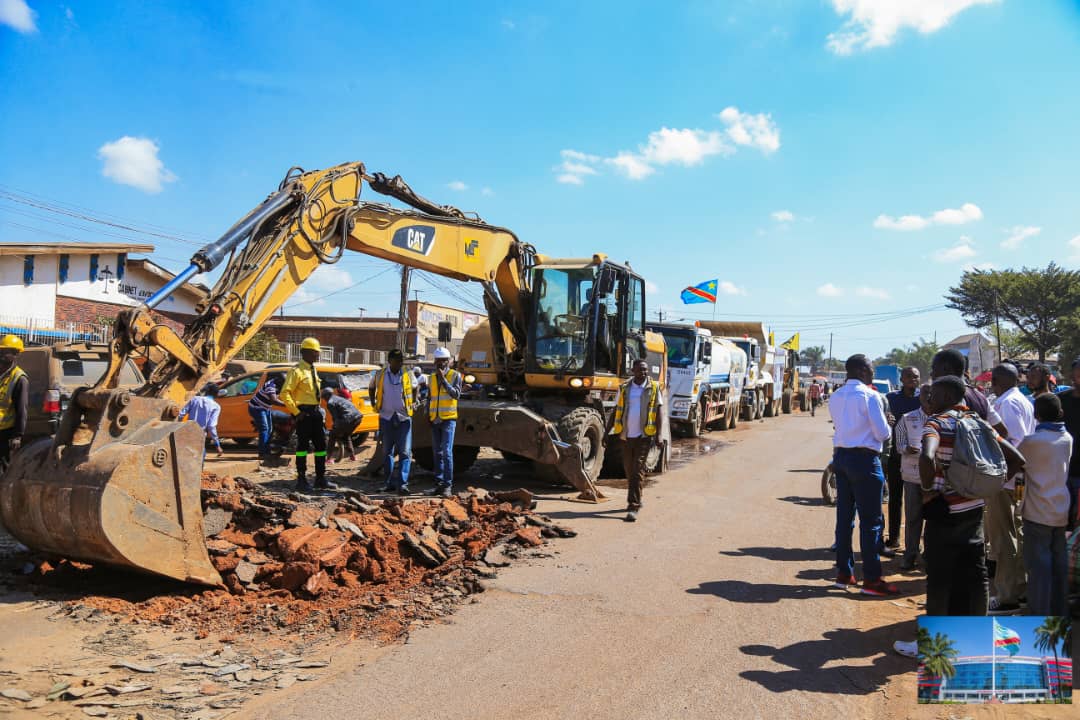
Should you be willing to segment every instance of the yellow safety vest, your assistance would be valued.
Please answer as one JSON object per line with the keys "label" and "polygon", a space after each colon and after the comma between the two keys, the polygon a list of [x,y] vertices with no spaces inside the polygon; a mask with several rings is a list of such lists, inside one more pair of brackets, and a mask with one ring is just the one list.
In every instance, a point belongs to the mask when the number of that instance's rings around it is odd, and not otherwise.
{"label": "yellow safety vest", "polygon": [[[429,402],[429,420],[433,423],[436,419],[445,420],[456,420],[458,416],[457,409],[458,401],[447,393],[442,392],[436,373],[432,373],[429,377],[429,386],[431,390],[431,396]],[[452,385],[457,374],[455,370],[448,368],[446,374],[446,382]]]}
{"label": "yellow safety vest", "polygon": [[[641,407],[643,431],[645,436],[655,436],[657,432],[657,419],[659,407],[658,398],[658,384],[651,378],[646,378],[645,390],[647,394],[647,402]],[[620,388],[615,410],[614,431],[616,435],[621,435],[623,431],[623,420],[626,408],[626,400],[632,380],[623,384]]]}
{"label": "yellow safety vest", "polygon": [[26,376],[26,374],[19,366],[15,366],[2,378],[0,378],[0,430],[10,429],[14,427],[16,419],[16,415],[15,408],[12,403],[12,395],[14,386],[18,379]]}
{"label": "yellow safety vest", "polygon": [[[413,413],[413,399],[411,373],[402,369],[402,389],[404,405],[407,415],[411,417]],[[386,368],[383,368],[376,372],[375,381],[375,411],[381,414],[383,395],[383,384]]]}

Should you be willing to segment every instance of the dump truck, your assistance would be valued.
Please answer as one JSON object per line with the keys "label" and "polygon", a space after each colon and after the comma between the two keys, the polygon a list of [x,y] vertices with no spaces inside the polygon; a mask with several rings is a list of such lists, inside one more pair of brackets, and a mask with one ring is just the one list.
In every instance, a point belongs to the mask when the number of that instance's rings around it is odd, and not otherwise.
{"label": "dump truck", "polygon": [[777,349],[769,344],[769,337],[764,323],[748,321],[699,321],[701,326],[710,330],[714,335],[731,341],[747,354],[748,364],[741,402],[743,420],[748,420],[776,416],[782,411],[784,386],[776,380]]}
{"label": "dump truck", "polygon": [[[187,582],[218,586],[222,583],[204,545],[200,497],[204,434],[196,423],[178,421],[182,405],[222,369],[273,314],[321,265],[338,262],[346,251],[362,253],[481,286],[487,311],[489,395],[459,404],[459,428],[471,429],[497,449],[515,453],[552,469],[590,501],[600,499],[594,481],[603,458],[606,412],[637,358],[664,358],[663,337],[646,331],[644,279],[627,265],[610,262],[601,253],[578,259],[548,258],[509,231],[451,206],[437,204],[415,193],[401,177],[369,172],[360,162],[309,172],[293,167],[270,195],[218,239],[195,252],[189,266],[139,306],[121,311],[114,322],[107,369],[93,386],[75,391],[53,438],[31,443],[16,454],[0,485],[0,517],[10,533],[31,548],[73,559],[149,572]],[[181,334],[155,320],[151,311],[191,278],[223,266],[221,275]],[[143,386],[133,390],[118,386],[123,367],[137,353],[156,359]],[[665,426],[656,442],[659,470],[665,468],[671,442]],[[361,199],[364,188],[405,206]]]}
{"label": "dump truck", "polygon": [[725,430],[737,425],[747,368],[747,357],[745,352],[731,341],[714,337],[711,331],[698,325],[671,323],[649,323],[648,329],[663,335],[667,349],[668,373],[668,404],[670,421],[673,427],[681,430],[691,437],[697,437],[712,429]]}

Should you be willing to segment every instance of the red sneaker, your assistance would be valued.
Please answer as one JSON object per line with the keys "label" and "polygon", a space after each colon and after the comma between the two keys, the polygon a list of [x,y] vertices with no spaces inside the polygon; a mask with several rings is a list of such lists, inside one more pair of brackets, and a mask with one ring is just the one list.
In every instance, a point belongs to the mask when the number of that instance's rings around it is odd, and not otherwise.
{"label": "red sneaker", "polygon": [[895,596],[900,594],[899,588],[895,585],[886,582],[881,578],[874,580],[864,580],[861,590],[862,594],[881,597],[884,596]]}

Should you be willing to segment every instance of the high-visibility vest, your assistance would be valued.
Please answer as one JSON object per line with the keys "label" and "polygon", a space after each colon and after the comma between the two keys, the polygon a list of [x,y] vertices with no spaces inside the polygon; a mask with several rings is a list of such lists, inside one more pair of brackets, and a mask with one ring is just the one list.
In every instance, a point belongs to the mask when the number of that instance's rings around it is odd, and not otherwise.
{"label": "high-visibility vest", "polygon": [[16,419],[16,410],[12,402],[12,395],[16,382],[27,374],[19,367],[15,365],[0,381],[0,430],[6,430],[14,427]]}
{"label": "high-visibility vest", "polygon": [[[433,423],[436,419],[443,420],[456,420],[458,416],[457,409],[458,401],[443,390],[436,373],[432,373],[429,378],[430,395],[429,406],[429,420]],[[455,370],[448,368],[446,372],[446,380],[448,384],[453,384],[457,375]]]}
{"label": "high-visibility vest", "polygon": [[[413,413],[413,399],[411,373],[402,369],[402,389],[404,405],[407,415],[411,417]],[[375,411],[381,413],[383,396],[383,385],[386,368],[383,368],[377,371],[375,379]]]}
{"label": "high-visibility vest", "polygon": [[[651,378],[647,378],[643,390],[647,400],[641,406],[643,432],[645,436],[655,436],[657,432],[657,418],[659,409],[658,396],[658,384]],[[626,408],[627,399],[632,379],[621,386],[615,409],[614,430],[615,434],[621,435],[623,431],[623,421]]]}

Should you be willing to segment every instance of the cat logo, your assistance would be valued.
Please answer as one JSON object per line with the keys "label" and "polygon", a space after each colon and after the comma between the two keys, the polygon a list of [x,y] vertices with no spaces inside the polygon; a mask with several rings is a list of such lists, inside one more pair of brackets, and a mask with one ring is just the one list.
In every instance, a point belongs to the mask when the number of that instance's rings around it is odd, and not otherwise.
{"label": "cat logo", "polygon": [[466,259],[469,260],[475,261],[479,259],[478,252],[478,241],[474,239],[465,241],[464,252]]}
{"label": "cat logo", "polygon": [[393,234],[391,242],[393,246],[425,256],[429,255],[433,246],[435,235],[435,228],[431,226],[419,225],[398,228]]}

